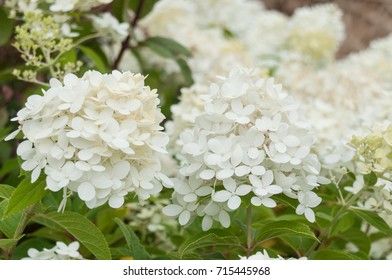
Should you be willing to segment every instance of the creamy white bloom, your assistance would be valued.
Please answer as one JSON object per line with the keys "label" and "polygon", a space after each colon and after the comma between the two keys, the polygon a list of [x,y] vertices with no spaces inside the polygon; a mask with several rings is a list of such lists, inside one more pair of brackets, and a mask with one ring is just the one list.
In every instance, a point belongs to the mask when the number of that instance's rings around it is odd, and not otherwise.
{"label": "creamy white bloom", "polygon": [[98,33],[102,34],[103,37],[114,41],[123,41],[127,36],[128,35],[129,23],[123,22],[125,23],[120,23],[117,19],[110,14],[111,13],[106,12],[106,13],[101,14],[98,16],[92,15],[91,17],[94,28],[96,29]]}
{"label": "creamy white bloom", "polygon": [[111,3],[114,0],[82,0],[84,1],[78,0],[46,0],[46,2],[51,3],[50,8],[51,12],[68,12],[77,9],[84,11],[86,11],[92,9],[92,8],[100,5],[107,4]]}
{"label": "creamy white bloom", "polygon": [[253,205],[258,206],[275,207],[274,195],[281,193],[298,199],[300,204],[297,214],[304,214],[309,221],[314,221],[313,209],[322,201],[312,190],[318,186],[321,179],[318,175],[320,168],[320,164],[316,156],[310,152],[315,139],[309,134],[309,126],[299,113],[298,106],[282,88],[271,79],[262,79],[256,69],[233,69],[227,77],[221,77],[217,83],[213,83],[203,97],[205,106],[192,123],[192,118],[176,143],[182,150],[175,155],[180,161],[180,174],[184,177],[183,182],[175,182],[174,186],[173,203],[165,211],[169,216],[178,217],[183,225],[190,223],[195,216],[203,217],[202,228],[207,231],[212,225],[214,220],[219,221],[224,228],[230,226],[230,217],[227,213],[238,208],[244,196],[249,196]]}
{"label": "creamy white bloom", "polygon": [[310,7],[304,7],[296,9],[292,17],[288,26],[286,44],[290,51],[297,51],[303,55],[308,57],[317,63],[328,61],[332,59],[344,38],[344,24],[342,18],[342,13],[338,6],[333,4],[325,4],[323,5],[317,5]]}
{"label": "creamy white bloom", "polygon": [[44,248],[42,251],[38,251],[38,250],[34,248],[30,248],[27,253],[28,257],[22,259],[25,260],[75,260],[79,259],[79,260],[83,259],[82,255],[78,251],[80,244],[76,240],[68,245],[62,242],[56,242],[56,244],[53,248],[49,249]]}
{"label": "creamy white bloom", "polygon": [[166,153],[165,149],[168,139],[160,124],[164,118],[158,107],[159,101],[156,91],[144,85],[144,75],[115,71],[110,74],[102,74],[96,71],[88,71],[81,79],[70,73],[64,77],[64,84],[52,78],[50,90],[43,91],[43,96],[33,95],[28,98],[26,105],[13,120],[17,120],[26,139],[19,146],[17,152],[23,160],[22,169],[32,172],[32,181],[36,181],[43,169],[45,173],[47,188],[52,191],[63,190],[65,198],[69,191],[76,192],[89,208],[93,208],[108,202],[111,207],[116,208],[123,205],[125,196],[131,192],[136,193],[141,202],[149,198],[151,194],[158,194],[162,188],[161,182],[168,186],[173,184],[162,172],[159,154]]}

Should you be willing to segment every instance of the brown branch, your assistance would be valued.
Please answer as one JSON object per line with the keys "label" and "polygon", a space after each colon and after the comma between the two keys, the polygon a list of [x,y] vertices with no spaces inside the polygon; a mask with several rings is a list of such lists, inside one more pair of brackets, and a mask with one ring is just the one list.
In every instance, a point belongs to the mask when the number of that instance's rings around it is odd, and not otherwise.
{"label": "brown branch", "polygon": [[[122,45],[119,53],[113,64],[112,69],[117,69],[120,62],[125,52],[129,47],[129,41],[131,37],[131,36],[129,33],[128,35],[122,43]],[[139,3],[136,11],[135,16],[131,24],[132,29],[133,28],[136,26],[139,19],[141,15],[141,13],[143,9],[144,4],[144,0],[139,0]]]}

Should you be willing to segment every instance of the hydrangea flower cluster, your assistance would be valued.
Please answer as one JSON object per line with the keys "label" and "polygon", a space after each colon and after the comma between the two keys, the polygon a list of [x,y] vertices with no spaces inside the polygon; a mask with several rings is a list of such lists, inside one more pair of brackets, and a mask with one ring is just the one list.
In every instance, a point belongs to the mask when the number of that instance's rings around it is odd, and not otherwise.
{"label": "hydrangea flower cluster", "polygon": [[94,28],[104,37],[115,42],[120,42],[124,40],[128,35],[129,23],[125,22],[121,23],[113,16],[109,13],[105,13],[98,15],[100,16],[92,15],[91,17]]}
{"label": "hydrangea flower cluster", "polygon": [[96,71],[87,71],[81,79],[72,74],[65,75],[64,84],[54,78],[50,82],[51,87],[41,95],[33,95],[28,98],[25,107],[21,109],[13,120],[20,123],[20,128],[7,138],[12,139],[21,129],[26,139],[18,146],[17,153],[23,160],[22,169],[32,172],[32,182],[37,181],[42,169],[46,175],[47,190],[56,191],[63,190],[65,198],[70,192],[76,192],[89,208],[97,207],[108,201],[110,206],[116,208],[124,204],[124,196],[131,192],[135,193],[141,202],[162,190],[162,183],[171,186],[171,182],[161,171],[161,165],[158,155],[166,152],[165,148],[168,138],[160,125],[164,117],[158,106],[160,102],[156,92],[144,84],[144,75],[115,71],[110,74],[102,74]]}
{"label": "hydrangea flower cluster", "polygon": [[345,33],[341,10],[335,4],[327,4],[325,5],[317,5],[310,8],[308,7],[300,8],[296,9],[292,18],[288,26],[288,32],[286,42],[289,49],[293,51],[297,51],[303,55],[308,56],[315,62],[323,62],[332,60],[337,50],[344,38]]}
{"label": "hydrangea flower cluster", "polygon": [[300,215],[304,214],[309,221],[314,222],[315,218],[312,208],[317,206],[322,200],[313,191],[324,179],[319,177],[320,165],[316,155],[310,152],[315,139],[309,134],[309,125],[301,117],[297,105],[283,89],[271,79],[261,79],[256,70],[239,68],[231,71],[228,77],[222,77],[218,83],[212,84],[205,98],[207,100],[203,112],[197,117],[193,128],[185,129],[181,134],[178,143],[182,148],[181,154],[178,158],[182,157],[180,173],[185,179],[175,179],[174,185],[173,204],[164,208],[164,213],[170,216],[178,217],[181,225],[187,225],[195,215],[203,217],[202,228],[207,231],[216,219],[225,227],[230,226],[230,218],[228,213],[237,209],[246,196],[254,206],[276,207],[273,195],[282,193],[299,201],[296,213]]}
{"label": "hydrangea flower cluster", "polygon": [[83,259],[82,255],[78,251],[80,244],[76,240],[68,245],[62,242],[56,242],[56,244],[53,248],[49,249],[44,248],[42,251],[38,251],[38,250],[34,248],[30,248],[27,253],[28,257],[22,259],[25,260],[79,260]]}

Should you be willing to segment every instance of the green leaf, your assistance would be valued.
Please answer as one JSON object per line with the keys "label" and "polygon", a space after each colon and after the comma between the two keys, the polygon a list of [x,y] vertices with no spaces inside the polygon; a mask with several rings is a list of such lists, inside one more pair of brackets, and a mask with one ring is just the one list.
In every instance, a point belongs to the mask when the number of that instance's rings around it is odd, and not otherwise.
{"label": "green leaf", "polygon": [[18,213],[16,214],[10,215],[6,218],[2,218],[8,204],[8,200],[3,200],[0,204],[0,231],[9,238],[13,238],[13,237],[22,218],[22,213]]}
{"label": "green leaf", "polygon": [[214,230],[216,229],[198,234],[188,239],[182,244],[178,250],[178,254],[181,259],[185,254],[198,248],[219,245],[233,246],[234,245],[240,244],[238,237],[234,236],[228,235],[228,231],[224,230]]}
{"label": "green leaf", "polygon": [[76,47],[78,48],[93,62],[96,67],[97,70],[103,73],[106,73],[108,69],[104,59],[92,49],[88,47],[84,46],[80,46]]}
{"label": "green leaf", "polygon": [[21,235],[19,238],[15,239],[0,239],[0,248],[6,249],[13,246],[17,244],[18,242],[24,235]]}
{"label": "green leaf", "polygon": [[291,221],[285,220],[287,221],[273,221],[266,224],[261,227],[258,232],[256,239],[258,242],[265,241],[269,239],[284,236],[293,236],[309,238],[318,241],[318,240],[314,234],[307,225],[300,222],[295,221]]}
{"label": "green leaf", "polygon": [[114,220],[118,225],[124,236],[129,249],[131,250],[132,256],[135,260],[146,260],[151,259],[148,253],[141,243],[139,239],[130,226],[123,223],[119,218],[115,218]]}
{"label": "green leaf", "polygon": [[179,43],[171,39],[163,37],[158,36],[154,37],[151,37],[140,43],[147,46],[152,50],[163,57],[176,59],[181,56],[190,57],[192,56],[192,54],[189,50]]}
{"label": "green leaf", "polygon": [[2,46],[6,44],[8,42],[12,35],[15,22],[14,21],[14,20],[8,18],[8,14],[7,13],[3,7],[1,7],[0,10],[0,27],[1,25],[0,32],[0,46]]}
{"label": "green leaf", "polygon": [[319,251],[314,254],[311,259],[318,260],[356,260],[361,259],[356,256],[352,254],[337,250],[321,250],[323,251]]}
{"label": "green leaf", "polygon": [[97,259],[106,260],[111,259],[111,256],[109,248],[104,236],[94,224],[84,216],[74,212],[67,211],[63,213],[53,212],[46,214],[40,214],[36,216],[39,217],[49,222],[49,224],[55,224],[57,230],[58,226],[62,228],[72,235],[92,253]]}
{"label": "green leaf", "polygon": [[274,200],[278,201],[294,209],[298,208],[297,207],[296,204],[298,203],[297,201],[282,194],[279,194],[274,196]]}
{"label": "green leaf", "polygon": [[348,212],[346,212],[337,222],[336,224],[332,226],[330,236],[333,236],[341,232],[344,232],[350,229],[353,225],[355,221],[355,217],[352,213]]}
{"label": "green leaf", "polygon": [[372,172],[363,176],[365,184],[368,186],[373,186],[377,183],[377,179],[378,179],[376,174],[372,171]]}
{"label": "green leaf", "polygon": [[180,68],[186,84],[188,86],[192,85],[194,82],[192,77],[192,73],[190,68],[185,60],[181,58],[180,58],[176,60],[176,61]]}
{"label": "green leaf", "polygon": [[338,236],[342,239],[352,243],[356,245],[356,246],[359,250],[367,255],[369,254],[371,243],[369,238],[365,233],[358,229],[351,229],[342,233]]}
{"label": "green leaf", "polygon": [[377,214],[373,212],[363,210],[351,209],[350,210],[360,218],[376,228],[383,232],[387,233],[392,234],[392,230],[386,222]]}
{"label": "green leaf", "polygon": [[30,181],[30,177],[26,177],[17,187],[14,191],[12,195],[9,200],[8,206],[3,216],[6,217],[13,214],[18,213],[22,211],[26,208],[36,203],[42,199],[46,192],[45,190],[46,182],[41,176],[36,182],[32,183]]}
{"label": "green leaf", "polygon": [[33,248],[34,248],[40,251],[46,248],[48,249],[53,247],[55,245],[54,244],[46,240],[47,239],[37,238],[34,237],[20,242],[13,252],[12,255],[12,259],[14,260],[23,259],[21,258],[27,257],[27,253],[28,249]]}
{"label": "green leaf", "polygon": [[15,189],[14,187],[4,184],[0,184],[0,198],[7,199],[9,199],[10,198],[12,194]]}
{"label": "green leaf", "polygon": [[0,178],[4,177],[5,175],[9,174],[14,171],[19,169],[19,161],[17,157],[13,157],[15,158],[8,159],[3,162],[3,166],[1,170],[0,171]]}

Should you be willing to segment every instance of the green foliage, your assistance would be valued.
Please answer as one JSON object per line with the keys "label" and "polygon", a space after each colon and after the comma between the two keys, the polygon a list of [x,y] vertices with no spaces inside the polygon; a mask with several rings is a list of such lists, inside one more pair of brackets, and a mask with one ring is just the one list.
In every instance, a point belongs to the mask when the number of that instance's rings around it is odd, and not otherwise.
{"label": "green foliage", "polygon": [[0,7],[0,27],[1,25],[0,32],[0,46],[7,44],[12,35],[15,21],[11,19],[8,18],[8,15],[4,7]]}
{"label": "green foliage", "polygon": [[134,259],[139,260],[146,260],[150,259],[150,257],[148,253],[142,244],[141,244],[139,239],[130,226],[123,223],[120,219],[116,218],[115,219],[115,220],[124,236],[125,239],[129,250],[130,250],[131,255]]}
{"label": "green foliage", "polygon": [[30,177],[26,177],[17,187],[10,198],[7,208],[4,214],[4,217],[8,217],[10,215],[21,212],[28,207],[36,203],[42,199],[46,192],[45,189],[46,183],[43,177],[39,178],[36,182],[32,183],[30,181]]}
{"label": "green foliage", "polygon": [[47,214],[39,214],[36,216],[42,219],[36,221],[38,222],[44,221],[46,226],[53,226],[55,230],[61,228],[70,234],[75,238],[91,252],[97,259],[106,260],[111,259],[110,250],[103,234],[93,223],[83,216],[75,212],[66,212],[62,213],[52,212]]}
{"label": "green foliage", "polygon": [[205,247],[214,246],[235,246],[240,244],[239,240],[237,236],[232,236],[228,231],[222,230],[218,230],[214,229],[209,231],[198,234],[186,240],[181,245],[178,250],[178,254],[179,258],[183,259],[186,254],[191,252],[196,249]]}
{"label": "green foliage", "polygon": [[322,250],[315,253],[312,259],[317,260],[357,260],[361,258],[359,258],[353,254],[347,253],[343,251],[337,250]]}
{"label": "green foliage", "polygon": [[272,221],[262,224],[258,230],[257,237],[256,235],[256,240],[260,242],[270,240],[268,239],[275,238],[285,236],[292,236],[308,238],[318,241],[317,237],[314,234],[306,224],[294,221],[284,220],[286,221]]}

